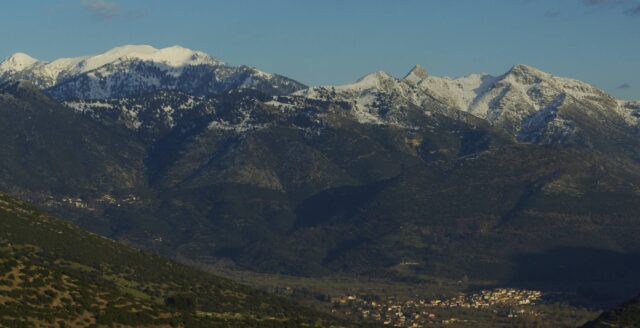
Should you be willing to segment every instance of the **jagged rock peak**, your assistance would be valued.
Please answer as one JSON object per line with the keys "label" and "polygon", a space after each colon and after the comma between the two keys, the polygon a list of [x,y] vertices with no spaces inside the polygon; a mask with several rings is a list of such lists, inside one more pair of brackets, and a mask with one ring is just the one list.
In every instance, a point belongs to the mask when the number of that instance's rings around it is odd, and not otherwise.
{"label": "jagged rock peak", "polygon": [[428,73],[420,64],[416,64],[411,70],[404,78],[404,80],[415,82],[426,79],[428,77]]}
{"label": "jagged rock peak", "polygon": [[517,64],[510,69],[505,76],[512,76],[521,81],[527,83],[538,83],[552,76],[551,75],[531,66],[522,64]]}
{"label": "jagged rock peak", "polygon": [[395,78],[383,71],[378,71],[366,75],[355,82],[355,83],[338,87],[338,89],[379,89],[392,81],[395,81]]}
{"label": "jagged rock peak", "polygon": [[361,82],[370,81],[381,81],[389,79],[393,79],[393,77],[387,73],[383,71],[377,71],[372,73],[371,73],[364,76],[357,80],[357,83]]}

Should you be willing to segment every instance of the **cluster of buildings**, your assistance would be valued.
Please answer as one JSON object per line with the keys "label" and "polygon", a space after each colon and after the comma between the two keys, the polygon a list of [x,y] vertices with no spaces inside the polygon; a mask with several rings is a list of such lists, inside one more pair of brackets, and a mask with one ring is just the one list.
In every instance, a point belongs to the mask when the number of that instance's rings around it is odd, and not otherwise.
{"label": "cluster of buildings", "polygon": [[534,305],[541,301],[542,295],[540,291],[513,289],[505,288],[490,290],[484,290],[478,293],[470,294],[469,295],[463,294],[448,300],[433,300],[429,302],[430,306],[471,308],[480,309],[498,306],[507,306]]}
{"label": "cluster of buildings", "polygon": [[437,299],[431,300],[402,300],[394,298],[388,298],[384,300],[365,299],[355,295],[344,295],[331,300],[333,313],[348,316],[354,316],[364,320],[379,322],[391,327],[421,327],[436,324],[450,324],[464,321],[463,319],[451,317],[450,312],[443,314],[444,310],[461,309],[491,310],[495,315],[503,315],[508,318],[516,318],[518,313],[524,313],[523,307],[534,305],[541,302],[542,293],[538,291],[500,288],[502,289],[486,290],[471,294],[461,294],[453,298],[442,300]]}
{"label": "cluster of buildings", "polygon": [[80,209],[89,209],[89,208],[88,204],[84,202],[81,198],[73,197],[63,197],[60,202]]}
{"label": "cluster of buildings", "polygon": [[106,204],[112,206],[132,205],[140,202],[140,198],[132,194],[127,195],[119,199],[110,194],[103,194],[94,199],[90,199],[89,201],[83,199],[79,197],[74,197],[68,196],[57,199],[52,196],[48,196],[45,204],[50,207],[60,207],[64,206],[69,207],[74,207],[78,209],[83,209],[89,211],[94,211],[102,205]]}
{"label": "cluster of buildings", "polygon": [[394,327],[422,327],[423,323],[434,322],[437,318],[436,314],[424,308],[424,300],[421,304],[411,300],[402,302],[394,299],[390,299],[383,301],[365,300],[353,295],[339,297],[333,300],[333,313],[349,316],[355,316],[367,321],[371,321],[380,322],[386,325]]}

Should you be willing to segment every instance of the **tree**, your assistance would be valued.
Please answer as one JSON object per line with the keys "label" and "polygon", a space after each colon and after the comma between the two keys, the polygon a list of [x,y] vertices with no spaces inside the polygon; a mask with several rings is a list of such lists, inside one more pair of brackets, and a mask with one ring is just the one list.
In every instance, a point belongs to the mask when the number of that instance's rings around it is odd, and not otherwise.
{"label": "tree", "polygon": [[195,311],[197,302],[195,295],[187,294],[178,294],[167,297],[165,300],[165,305],[175,310],[182,312],[191,312]]}

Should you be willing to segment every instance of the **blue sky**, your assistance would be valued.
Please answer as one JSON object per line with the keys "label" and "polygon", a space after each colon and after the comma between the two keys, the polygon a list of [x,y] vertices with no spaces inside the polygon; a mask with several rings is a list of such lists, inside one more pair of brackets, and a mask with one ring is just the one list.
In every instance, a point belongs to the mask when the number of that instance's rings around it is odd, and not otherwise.
{"label": "blue sky", "polygon": [[383,70],[401,78],[414,64],[421,63],[431,74],[455,76],[482,72],[501,74],[517,63],[528,64],[557,75],[573,77],[592,83],[621,98],[640,99],[640,0],[179,0],[21,0],[4,3],[0,19],[0,58],[21,51],[43,60],[97,53],[122,44],[150,44],[157,47],[180,45],[205,52],[233,64],[245,64],[285,75],[311,85],[344,83],[352,81],[369,72]]}

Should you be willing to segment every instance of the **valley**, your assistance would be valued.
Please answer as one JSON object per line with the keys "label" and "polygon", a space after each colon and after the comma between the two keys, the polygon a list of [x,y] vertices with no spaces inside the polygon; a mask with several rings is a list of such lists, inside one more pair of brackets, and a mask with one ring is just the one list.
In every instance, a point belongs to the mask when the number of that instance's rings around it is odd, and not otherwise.
{"label": "valley", "polygon": [[375,323],[395,327],[578,327],[590,320],[594,320],[602,312],[596,308],[577,303],[573,303],[583,298],[573,293],[543,293],[539,291],[514,288],[501,288],[490,282],[450,281],[438,279],[420,283],[391,281],[386,279],[379,279],[349,276],[316,278],[294,277],[282,275],[259,274],[235,270],[223,265],[204,269],[272,293],[287,297],[337,316],[354,320]]}
{"label": "valley", "polygon": [[[317,315],[333,323],[330,313],[349,321],[398,326],[472,327],[481,325],[575,327],[598,317],[601,312],[634,297],[640,290],[640,220],[640,123],[637,102],[620,100],[587,83],[546,73],[528,65],[516,65],[500,76],[481,74],[456,78],[432,76],[419,65],[401,79],[379,71],[346,85],[309,87],[292,79],[246,66],[233,66],[206,54],[177,46],[162,49],[133,45],[114,48],[102,54],[42,62],[18,53],[0,64],[0,190],[98,235],[220,275],[250,286],[293,299],[323,311],[303,318],[277,317],[273,320],[310,324]],[[102,277],[138,296],[138,303],[121,305],[152,309],[162,296],[145,293],[148,286],[121,282],[121,278]],[[205,308],[196,310],[195,320],[238,318]],[[165,307],[144,319],[167,323],[174,319]],[[269,311],[240,316],[257,322],[271,319]],[[82,270],[83,264],[50,262],[56,269]],[[12,254],[40,254],[28,247],[6,250]],[[27,268],[22,256],[11,267]],[[95,313],[86,320],[97,323]]]}

